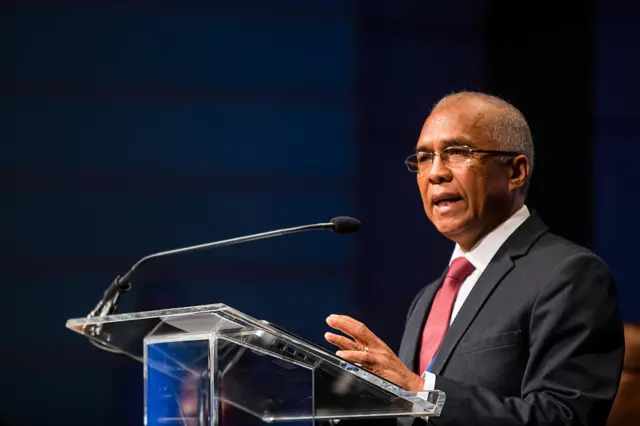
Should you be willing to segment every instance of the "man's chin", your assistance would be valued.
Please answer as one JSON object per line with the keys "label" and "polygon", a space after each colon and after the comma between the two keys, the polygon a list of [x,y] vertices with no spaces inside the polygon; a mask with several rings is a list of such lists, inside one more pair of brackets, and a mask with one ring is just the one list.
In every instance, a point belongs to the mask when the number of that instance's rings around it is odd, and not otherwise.
{"label": "man's chin", "polygon": [[466,227],[466,223],[459,221],[448,221],[445,223],[440,223],[436,225],[436,229],[444,236],[449,239],[453,239],[458,236],[459,236],[465,231]]}

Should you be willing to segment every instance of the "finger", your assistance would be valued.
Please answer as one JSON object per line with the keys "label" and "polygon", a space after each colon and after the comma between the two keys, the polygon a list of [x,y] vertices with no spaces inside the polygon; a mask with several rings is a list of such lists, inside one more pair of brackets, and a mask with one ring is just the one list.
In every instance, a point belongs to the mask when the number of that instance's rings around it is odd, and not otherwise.
{"label": "finger", "polygon": [[348,316],[340,315],[330,315],[327,319],[327,323],[332,327],[341,331],[351,337],[358,342],[369,345],[378,340],[376,336],[362,323]]}
{"label": "finger", "polygon": [[330,343],[339,347],[340,349],[345,350],[361,351],[364,350],[364,346],[357,343],[350,339],[346,337],[342,336],[332,333],[325,333],[325,339]]}
{"label": "finger", "polygon": [[337,351],[336,355],[343,359],[352,363],[356,363],[361,365],[367,368],[372,368],[375,364],[375,357],[371,354],[366,352],[360,351]]}

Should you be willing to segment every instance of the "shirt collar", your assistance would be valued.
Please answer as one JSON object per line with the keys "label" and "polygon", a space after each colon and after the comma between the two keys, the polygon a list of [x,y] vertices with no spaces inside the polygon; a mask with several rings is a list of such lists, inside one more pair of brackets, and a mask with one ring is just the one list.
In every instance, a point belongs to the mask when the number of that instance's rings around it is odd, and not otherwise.
{"label": "shirt collar", "polygon": [[455,259],[459,257],[466,257],[473,266],[481,273],[482,273],[499,249],[509,237],[531,214],[525,204],[524,206],[479,241],[476,244],[471,250],[466,253],[463,252],[458,244],[456,244],[449,264]]}

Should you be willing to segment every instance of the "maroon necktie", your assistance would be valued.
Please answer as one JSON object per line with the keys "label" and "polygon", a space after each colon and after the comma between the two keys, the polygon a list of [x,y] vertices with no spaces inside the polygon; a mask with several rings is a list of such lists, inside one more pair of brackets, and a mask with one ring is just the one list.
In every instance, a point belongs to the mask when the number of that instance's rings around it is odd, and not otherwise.
{"label": "maroon necktie", "polygon": [[422,335],[422,343],[420,352],[419,375],[428,369],[448,329],[452,310],[456,296],[463,282],[476,268],[464,257],[458,257],[452,262],[447,271],[443,284],[437,292],[434,298]]}

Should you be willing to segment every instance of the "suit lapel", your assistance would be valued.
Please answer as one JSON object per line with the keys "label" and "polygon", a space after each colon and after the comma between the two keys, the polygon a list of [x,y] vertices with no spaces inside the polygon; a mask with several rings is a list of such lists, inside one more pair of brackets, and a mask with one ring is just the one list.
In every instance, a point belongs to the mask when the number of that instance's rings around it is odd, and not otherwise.
{"label": "suit lapel", "polygon": [[482,307],[495,288],[509,271],[514,267],[513,259],[524,255],[538,238],[546,232],[547,228],[535,212],[509,237],[498,251],[476,283],[461,308],[447,332],[439,349],[431,370],[435,374],[441,374],[454,349],[475,318]]}
{"label": "suit lapel", "polygon": [[399,353],[399,357],[408,368],[415,372],[418,366],[416,360],[416,356],[421,343],[421,335],[426,321],[426,317],[431,305],[436,292],[441,286],[444,277],[444,273],[440,278],[427,286],[417,301],[413,310],[408,319],[405,327],[405,331]]}
{"label": "suit lapel", "polygon": [[448,330],[437,353],[433,366],[431,370],[434,374],[440,374],[445,365],[459,341],[473,321],[478,313],[493,290],[507,273],[513,268],[513,263],[511,259],[508,255],[503,255],[498,259],[491,262],[482,274],[474,286]]}

